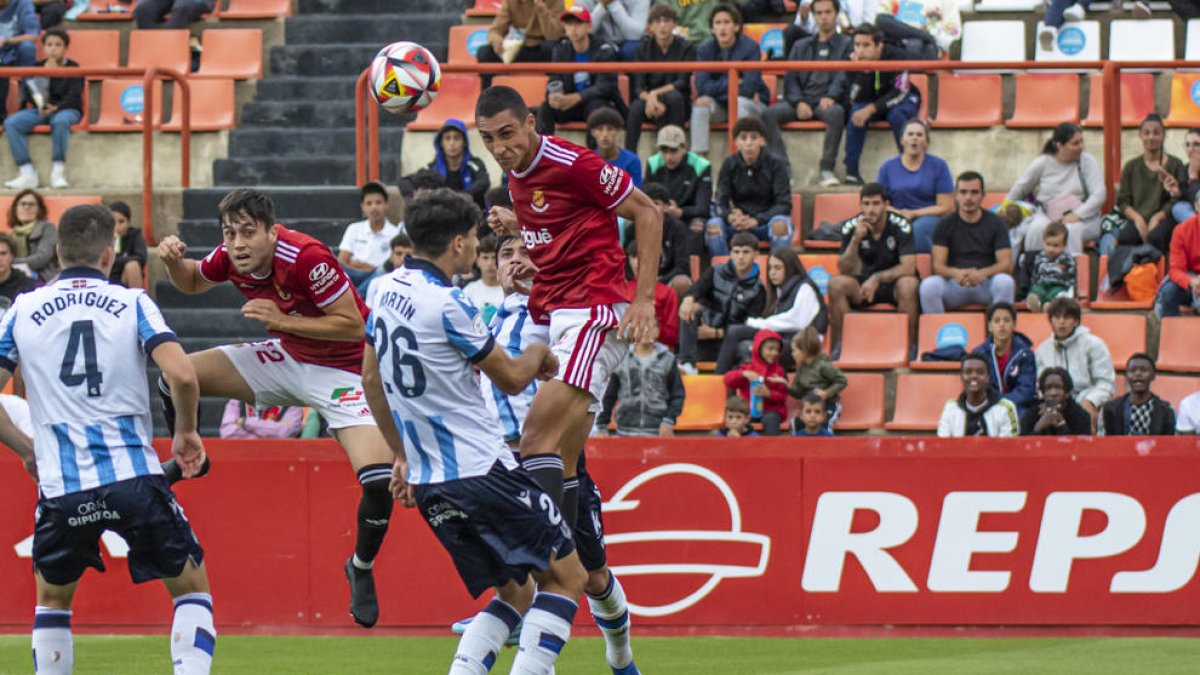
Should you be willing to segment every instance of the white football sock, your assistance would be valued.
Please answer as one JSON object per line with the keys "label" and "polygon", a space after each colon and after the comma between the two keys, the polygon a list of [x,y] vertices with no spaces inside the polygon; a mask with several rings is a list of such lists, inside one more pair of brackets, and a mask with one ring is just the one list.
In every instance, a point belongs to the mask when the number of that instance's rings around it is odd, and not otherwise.
{"label": "white football sock", "polygon": [[604,634],[606,645],[606,658],[610,666],[617,669],[627,667],[633,660],[630,644],[630,617],[623,588],[615,576],[610,572],[608,588],[600,595],[586,594],[594,621]]}
{"label": "white football sock", "polygon": [[578,607],[577,603],[564,596],[545,592],[538,592],[530,610],[525,616],[520,638],[519,649],[510,672],[511,675],[550,675],[553,671],[556,660],[569,638],[572,621]]}
{"label": "white football sock", "polygon": [[520,622],[521,616],[514,607],[495,597],[469,624],[461,638],[450,671],[450,675],[484,675],[490,671],[513,628]]}
{"label": "white football sock", "polygon": [[73,667],[73,644],[70,623],[72,615],[71,611],[38,606],[35,609],[35,619],[32,634],[32,643],[35,671],[40,675],[70,675]]}
{"label": "white football sock", "polygon": [[191,593],[176,597],[174,601],[175,607],[174,619],[171,635],[171,652],[175,675],[207,675],[210,671],[215,647],[216,631],[214,626],[211,593]]}

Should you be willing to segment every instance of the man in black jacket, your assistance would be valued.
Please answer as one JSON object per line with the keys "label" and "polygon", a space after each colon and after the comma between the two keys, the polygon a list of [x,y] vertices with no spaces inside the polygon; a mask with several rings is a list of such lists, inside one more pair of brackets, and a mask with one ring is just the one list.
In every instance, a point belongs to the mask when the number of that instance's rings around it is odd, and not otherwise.
{"label": "man in black jacket", "polygon": [[642,188],[644,193],[654,201],[663,217],[663,238],[659,269],[659,281],[672,287],[680,300],[692,285],[690,259],[688,248],[688,231],[686,226],[669,211],[671,199],[666,187],[658,183],[645,183]]}
{"label": "man in black jacket", "polygon": [[[821,187],[831,187],[839,184],[834,168],[846,121],[845,101],[848,85],[847,72],[817,71],[789,71],[785,78],[784,99],[764,110],[763,119],[767,132],[768,145],[772,151],[787,160],[787,152],[780,129],[781,125],[788,122],[818,120],[826,125],[819,180]],[[813,0],[810,13],[816,18],[818,33],[794,43],[787,60],[821,62],[849,60],[853,47],[853,39],[847,35],[836,33],[839,0]]]}
{"label": "man in black jacket", "polygon": [[699,340],[705,340],[714,356],[727,326],[744,323],[749,317],[761,315],[765,307],[766,293],[755,258],[758,246],[758,239],[749,232],[740,232],[734,235],[730,243],[731,253],[729,263],[710,267],[687,293],[679,307],[680,333],[678,356],[681,371],[694,375]]}
{"label": "man in black jacket", "polygon": [[740,117],[735,124],[733,130],[737,151],[723,161],[718,181],[716,212],[707,224],[705,242],[711,256],[729,255],[730,238],[736,233],[747,232],[754,235],[761,241],[769,241],[772,248],[791,245],[792,234],[790,185],[787,165],[784,160],[765,150],[766,132],[762,120],[757,117]]}
{"label": "man in black jacket", "polygon": [[664,185],[670,194],[670,200],[667,212],[684,222],[689,231],[688,254],[699,255],[703,248],[703,233],[711,211],[712,182],[710,161],[701,155],[688,151],[686,134],[680,126],[668,125],[659,130],[657,138],[658,153],[648,159],[644,175],[646,183],[655,182]]}
{"label": "man in black jacket", "polygon": [[[899,71],[859,72],[850,76],[850,119],[846,131],[845,184],[862,185],[859,163],[865,142],[868,125],[874,121],[887,119],[898,147],[905,124],[919,113],[921,93],[911,82],[907,72]],[[863,61],[898,60],[904,57],[904,53],[891,47],[885,48],[882,29],[865,23],[854,30],[854,60]]]}
{"label": "man in black jacket", "polygon": [[[617,73],[593,73],[578,72],[551,75],[547,87],[547,100],[539,107],[537,115],[538,133],[553,134],[557,123],[585,121],[593,111],[606,107],[616,109],[624,118],[628,110],[619,92]],[[552,48],[552,63],[598,63],[619,61],[619,53],[612,44],[590,38],[591,20],[588,8],[576,3],[562,13],[561,20],[567,36]],[[594,148],[594,141],[589,137],[587,141],[588,148]]]}
{"label": "man in black jacket", "polygon": [[0,317],[10,305],[17,295],[34,289],[38,286],[30,277],[20,270],[13,267],[13,262],[15,258],[16,243],[11,234],[0,232]]}
{"label": "man in black jacket", "polygon": [[1171,404],[1161,399],[1150,390],[1156,375],[1156,362],[1146,353],[1135,353],[1127,360],[1125,373],[1127,393],[1104,404],[1099,421],[1099,435],[1114,436],[1164,436],[1175,435],[1176,416]]}
{"label": "man in black jacket", "polygon": [[[689,72],[667,73],[632,73],[630,90],[631,106],[626,125],[625,148],[637,153],[643,122],[652,120],[660,129],[665,125],[681,126],[689,119],[691,91]],[[637,46],[635,62],[678,62],[695,60],[695,48],[684,38],[676,36],[677,15],[671,7],[657,4],[650,8],[649,17],[650,35],[643,37]]]}
{"label": "man in black jacket", "polygon": [[[63,189],[70,186],[65,176],[65,163],[71,127],[79,122],[82,116],[83,77],[75,78],[31,78],[21,89],[21,109],[3,121],[14,162],[20,170],[15,178],[5,183],[6,187],[17,190],[37,188],[39,181],[31,160],[26,136],[38,125],[49,124],[51,128],[52,150],[52,167],[50,183],[52,188]],[[60,27],[46,30],[41,36],[45,57],[38,65],[46,67],[76,67],[80,65],[65,56],[70,40],[68,32]]]}

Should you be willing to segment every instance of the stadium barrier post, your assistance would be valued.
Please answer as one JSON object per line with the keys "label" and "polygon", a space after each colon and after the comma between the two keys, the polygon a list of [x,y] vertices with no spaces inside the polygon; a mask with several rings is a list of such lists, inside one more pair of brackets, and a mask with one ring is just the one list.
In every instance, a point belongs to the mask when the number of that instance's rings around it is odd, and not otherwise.
{"label": "stadium barrier post", "polygon": [[739,112],[738,99],[740,87],[740,71],[734,68],[730,68],[727,76],[728,86],[728,123],[727,136],[730,154],[736,153],[736,147],[733,129],[737,121]]}

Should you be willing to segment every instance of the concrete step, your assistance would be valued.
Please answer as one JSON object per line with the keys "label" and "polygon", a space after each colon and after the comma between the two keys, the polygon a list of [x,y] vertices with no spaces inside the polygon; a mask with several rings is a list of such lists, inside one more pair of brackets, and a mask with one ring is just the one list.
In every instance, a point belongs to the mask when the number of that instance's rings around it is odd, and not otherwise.
{"label": "concrete step", "polygon": [[[367,67],[382,45],[341,43],[340,44],[298,45],[288,45],[272,48],[270,56],[270,73],[282,75],[306,75],[322,77],[337,75],[356,77]],[[430,50],[439,61],[445,61],[448,47],[448,33],[443,33],[421,43]]]}
{"label": "concrete step", "polygon": [[221,284],[205,293],[193,295],[185,294],[171,286],[170,281],[158,281],[155,298],[156,302],[164,311],[170,308],[240,308],[245,302],[245,298],[230,284]]}
{"label": "concrete step", "polygon": [[385,16],[357,13],[353,14],[322,14],[294,16],[286,21],[286,43],[290,46],[309,44],[352,43],[375,46],[376,50],[392,42],[408,39],[422,44],[427,36],[447,36],[449,27],[459,23],[460,15],[441,13],[421,13],[414,10],[401,15]]}
{"label": "concrete step", "polygon": [[[299,0],[298,10],[301,15],[316,14],[383,14],[392,16],[379,18],[386,19],[394,18],[402,3],[397,0]],[[403,0],[403,9],[407,12],[444,12],[460,14],[473,4],[473,0]]]}
{"label": "concrete step", "polygon": [[[352,154],[321,157],[281,157],[258,159],[239,158],[215,160],[213,168],[213,179],[215,184],[232,186],[249,185],[292,186],[298,185],[321,186],[338,186],[353,185],[356,179],[355,158]],[[380,180],[386,184],[395,184],[399,174],[399,160],[397,156],[390,162],[386,162],[382,165]]]}
{"label": "concrete step", "polygon": [[[275,202],[277,220],[282,219],[285,223],[289,218],[322,219],[337,221],[352,217],[361,212],[359,192],[350,182],[344,187],[272,187],[263,189]],[[217,219],[219,201],[228,193],[228,188],[187,189],[183,195],[183,218],[188,219]]]}
{"label": "concrete step", "polygon": [[[322,218],[280,219],[281,223],[290,229],[299,231],[314,237],[331,246],[338,244],[349,220],[344,217],[336,220]],[[179,221],[179,237],[191,248],[202,249],[206,253],[222,243],[222,237],[215,220],[196,219]]]}
{"label": "concrete step", "polygon": [[163,308],[163,315],[169,326],[179,335],[191,337],[218,337],[223,339],[230,335],[257,336],[261,339],[266,339],[269,335],[261,323],[251,319],[244,318],[237,309],[227,308],[189,307]]}
{"label": "concrete step", "polygon": [[[304,129],[251,127],[232,130],[229,137],[229,159],[263,159],[271,157],[321,157],[352,154],[355,150],[355,133],[353,129]],[[382,156],[398,157],[402,149],[403,129],[387,127],[380,130],[380,148]]]}
{"label": "concrete step", "polygon": [[257,82],[256,101],[307,100],[353,100],[355,79],[346,76],[326,77],[299,77],[273,75]]}
{"label": "concrete step", "polygon": [[[316,129],[338,128],[352,130],[355,126],[355,106],[354,99],[346,100],[284,101],[254,101],[243,105],[240,128],[269,127],[282,127]],[[414,114],[400,115],[380,114],[380,128],[395,128],[400,127],[415,118]],[[348,151],[353,153],[353,146],[349,146]]]}

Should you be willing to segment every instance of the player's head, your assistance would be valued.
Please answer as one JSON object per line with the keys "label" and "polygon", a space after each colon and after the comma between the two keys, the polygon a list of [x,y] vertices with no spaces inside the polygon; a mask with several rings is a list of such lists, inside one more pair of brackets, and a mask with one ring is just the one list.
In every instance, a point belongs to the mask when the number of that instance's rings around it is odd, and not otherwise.
{"label": "player's head", "polygon": [[528,253],[522,238],[506,234],[500,237],[497,244],[497,261],[498,275],[503,290],[506,295],[514,292],[526,295],[530,294],[532,283],[532,274],[525,274],[519,277],[515,276],[514,266],[518,263],[530,264]]}
{"label": "player's head", "polygon": [[106,206],[91,204],[72,207],[63,214],[58,225],[58,238],[57,249],[59,262],[62,269],[81,266],[95,268],[108,274],[115,258],[114,249],[115,224],[110,210]]}
{"label": "player's head", "polygon": [[415,198],[409,202],[406,211],[406,228],[413,245],[413,256],[427,260],[452,273],[464,274],[470,271],[476,259],[478,240],[476,234],[476,225],[480,217],[478,206],[467,197],[446,188],[440,188]]}
{"label": "player's head", "polygon": [[825,402],[817,393],[809,393],[801,399],[802,406],[800,413],[800,418],[806,429],[812,433],[824,426],[827,416],[827,411]]}
{"label": "player's head", "polygon": [[535,119],[519,92],[510,87],[497,85],[484,90],[476,102],[476,125],[485,146],[504,172],[525,169],[536,154],[538,140]]}
{"label": "player's head", "polygon": [[257,273],[263,275],[269,273],[272,267],[278,233],[276,225],[273,200],[263,192],[248,188],[237,188],[228,193],[219,204],[219,219],[224,243],[233,266],[239,274]]}
{"label": "player's head", "polygon": [[725,428],[728,430],[735,430],[740,433],[746,430],[750,420],[750,412],[748,402],[739,396],[735,395],[728,398],[725,409]]}
{"label": "player's head", "polygon": [[886,217],[889,200],[886,187],[878,183],[867,183],[860,189],[860,208],[863,220],[870,226],[878,226],[882,224]]}

